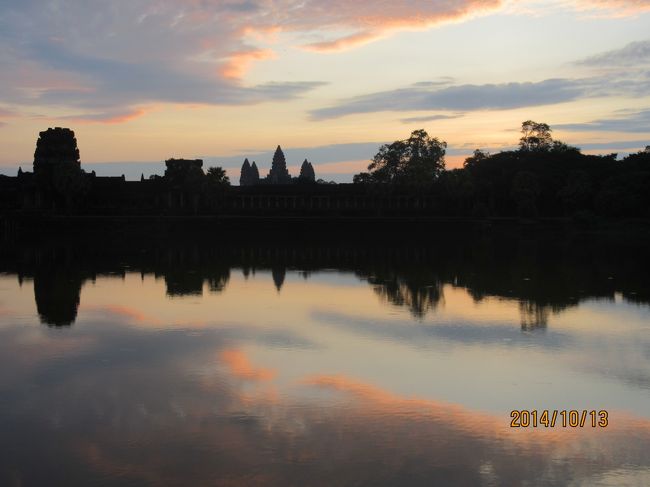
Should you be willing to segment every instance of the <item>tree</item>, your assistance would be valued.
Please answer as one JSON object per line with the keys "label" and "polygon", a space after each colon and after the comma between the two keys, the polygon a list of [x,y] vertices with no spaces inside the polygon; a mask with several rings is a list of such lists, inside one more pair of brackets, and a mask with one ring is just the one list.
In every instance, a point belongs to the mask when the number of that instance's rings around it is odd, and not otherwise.
{"label": "tree", "polygon": [[551,130],[548,124],[544,123],[538,123],[531,120],[528,120],[522,123],[521,131],[522,135],[520,139],[520,150],[525,151],[547,151],[552,148],[553,140],[551,134]]}
{"label": "tree", "polygon": [[210,167],[207,171],[206,175],[209,182],[215,185],[222,186],[230,186],[230,181],[224,169],[220,167]]}
{"label": "tree", "polygon": [[538,177],[533,173],[526,171],[521,171],[516,174],[512,184],[512,195],[515,201],[520,216],[537,216],[537,201],[541,192]]}
{"label": "tree", "polygon": [[369,176],[357,175],[354,182],[364,182],[368,180],[372,182],[387,183],[416,183],[429,182],[437,179],[445,167],[444,158],[447,146],[446,142],[430,137],[425,130],[420,129],[412,132],[409,138],[381,146],[378,153],[374,156],[373,161],[368,167]]}
{"label": "tree", "polygon": [[472,168],[476,166],[485,160],[489,159],[491,153],[477,149],[473,151],[473,155],[467,158],[464,163],[464,168]]}

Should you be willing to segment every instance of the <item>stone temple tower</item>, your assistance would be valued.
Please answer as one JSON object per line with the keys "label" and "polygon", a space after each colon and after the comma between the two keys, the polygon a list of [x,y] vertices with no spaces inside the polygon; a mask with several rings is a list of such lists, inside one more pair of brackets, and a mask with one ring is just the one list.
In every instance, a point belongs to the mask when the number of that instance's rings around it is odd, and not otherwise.
{"label": "stone temple tower", "polygon": [[80,170],[80,156],[74,132],[67,128],[56,127],[40,132],[37,142],[34,157],[33,168],[35,174],[51,174],[54,167],[60,164],[68,164]]}
{"label": "stone temple tower", "polygon": [[267,178],[268,182],[272,184],[287,184],[291,183],[291,177],[287,169],[285,157],[281,148],[278,144],[278,146],[273,157],[272,166]]}

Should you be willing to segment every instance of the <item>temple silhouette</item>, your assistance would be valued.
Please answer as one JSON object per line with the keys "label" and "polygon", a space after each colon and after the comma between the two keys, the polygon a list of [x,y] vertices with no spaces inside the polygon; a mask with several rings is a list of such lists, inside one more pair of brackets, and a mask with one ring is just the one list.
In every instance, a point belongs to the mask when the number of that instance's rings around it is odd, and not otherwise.
{"label": "temple silhouette", "polygon": [[219,167],[204,168],[202,159],[169,158],[165,162],[165,174],[128,182],[124,177],[103,177],[83,169],[74,131],[56,126],[40,133],[35,148],[32,173],[19,169],[16,177],[0,176],[0,233],[7,234],[20,225],[23,219],[37,215],[104,217],[134,216],[293,217],[367,220],[449,218],[480,220],[499,218],[575,218],[586,220],[595,217],[650,217],[650,147],[619,160],[616,154],[584,155],[576,148],[552,139],[548,125],[528,121],[521,125],[523,134],[519,149],[492,154],[476,150],[462,168],[447,170],[444,161],[446,143],[430,136],[423,130],[414,131],[409,139],[382,146],[365,173],[356,174],[353,183],[333,184],[316,178],[313,164],[305,158],[297,176],[290,175],[282,148],[277,146],[267,175],[263,176],[256,162],[245,159],[241,168],[239,186],[231,186],[226,171]]}

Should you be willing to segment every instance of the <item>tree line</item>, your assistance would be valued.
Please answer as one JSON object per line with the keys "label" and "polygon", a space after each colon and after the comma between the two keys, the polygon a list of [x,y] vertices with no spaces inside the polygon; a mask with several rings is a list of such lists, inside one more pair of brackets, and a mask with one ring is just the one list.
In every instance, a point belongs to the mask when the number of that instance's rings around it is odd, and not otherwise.
{"label": "tree line", "polygon": [[409,138],[381,146],[368,167],[368,171],[354,175],[353,182],[360,185],[388,185],[411,186],[414,191],[426,191],[437,196],[442,210],[450,215],[485,216],[588,216],[593,215],[650,217],[650,199],[647,189],[650,185],[650,147],[619,160],[617,154],[597,155],[585,155],[578,148],[553,139],[550,125],[529,120],[522,123],[518,149],[491,154],[478,149],[466,159],[462,168],[445,170],[446,142],[430,136],[423,130],[413,131]]}

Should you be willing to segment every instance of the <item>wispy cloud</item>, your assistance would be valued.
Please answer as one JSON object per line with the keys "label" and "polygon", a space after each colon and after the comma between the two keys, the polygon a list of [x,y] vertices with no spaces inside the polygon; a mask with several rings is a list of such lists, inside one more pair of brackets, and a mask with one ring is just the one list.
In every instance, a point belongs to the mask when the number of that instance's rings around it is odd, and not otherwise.
{"label": "wispy cloud", "polygon": [[587,95],[592,87],[595,80],[583,79],[579,80],[567,79],[549,79],[540,82],[489,84],[480,85],[466,84],[441,88],[425,86],[419,84],[400,89],[385,91],[343,100],[334,106],[312,110],[311,115],[314,120],[330,119],[352,114],[386,111],[422,111],[443,110],[466,111],[484,109],[508,109],[540,105],[545,105],[571,101]]}
{"label": "wispy cloud", "polygon": [[415,117],[405,118],[401,119],[401,123],[408,124],[421,123],[435,121],[446,120],[460,118],[463,114],[446,115],[442,114],[436,114],[434,115]]}
{"label": "wispy cloud", "polygon": [[565,0],[564,3],[571,5],[581,10],[594,11],[599,11],[607,14],[611,16],[623,16],[634,15],[650,11],[650,3],[646,0]]}
{"label": "wispy cloud", "polygon": [[[643,133],[650,134],[650,110],[635,112],[621,117],[596,120],[584,123],[574,123],[557,125],[556,127],[561,129],[577,131],[593,131],[612,132]],[[647,142],[650,143],[650,138]]]}
{"label": "wispy cloud", "polygon": [[589,57],[578,62],[581,65],[603,67],[611,67],[632,66],[637,67],[650,65],[650,40],[633,42],[620,49],[613,50]]}

